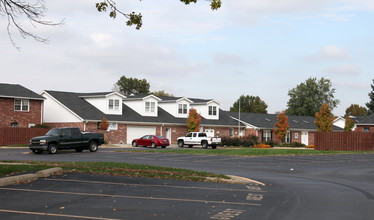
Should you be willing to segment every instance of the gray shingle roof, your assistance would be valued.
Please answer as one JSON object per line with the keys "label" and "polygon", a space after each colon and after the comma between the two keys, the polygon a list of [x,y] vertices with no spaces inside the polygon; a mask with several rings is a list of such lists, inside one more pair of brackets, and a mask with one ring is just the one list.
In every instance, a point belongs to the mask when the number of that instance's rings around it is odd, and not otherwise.
{"label": "gray shingle roof", "polygon": [[[277,114],[265,114],[255,113],[241,112],[240,119],[242,121],[261,129],[273,129],[275,124],[278,120],[277,119]],[[288,121],[290,128],[290,129],[295,130],[316,130],[317,128],[315,124],[314,123],[315,118],[310,116],[288,116]],[[234,117],[234,118],[238,118],[238,112],[228,112],[228,114]],[[339,131],[343,129],[333,126],[333,130]]]}
{"label": "gray shingle roof", "polygon": [[374,114],[371,114],[367,116],[359,119],[359,122],[355,123],[358,125],[374,125]]}
{"label": "gray shingle roof", "polygon": [[40,100],[44,100],[44,97],[43,97],[32,91],[18,84],[10,84],[0,83],[0,97],[11,98],[20,98],[29,99]]}

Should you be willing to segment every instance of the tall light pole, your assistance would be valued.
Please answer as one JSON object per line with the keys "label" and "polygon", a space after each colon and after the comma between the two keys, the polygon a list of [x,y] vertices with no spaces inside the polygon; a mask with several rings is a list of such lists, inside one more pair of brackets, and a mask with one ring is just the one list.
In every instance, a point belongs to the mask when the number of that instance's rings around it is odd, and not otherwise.
{"label": "tall light pole", "polygon": [[241,108],[240,103],[240,98],[239,101],[239,115],[238,128],[238,137],[240,137],[240,106]]}

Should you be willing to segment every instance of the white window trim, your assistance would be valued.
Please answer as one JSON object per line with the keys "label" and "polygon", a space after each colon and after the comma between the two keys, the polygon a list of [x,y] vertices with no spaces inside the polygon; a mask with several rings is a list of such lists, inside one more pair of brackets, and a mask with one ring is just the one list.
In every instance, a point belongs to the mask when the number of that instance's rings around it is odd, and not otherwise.
{"label": "white window trim", "polygon": [[208,115],[211,116],[217,116],[217,106],[209,106],[208,109]]}
{"label": "white window trim", "polygon": [[297,132],[295,132],[294,139],[299,139],[299,136]]}
{"label": "white window trim", "polygon": [[188,113],[187,109],[187,107],[188,109],[187,104],[178,104],[178,114],[181,114],[186,115]]}
{"label": "white window trim", "polygon": [[[15,99],[14,102],[14,111],[25,112],[29,112],[30,106],[30,102],[29,100],[21,99]],[[20,101],[20,110],[17,110],[16,107],[16,101]],[[27,105],[24,106],[27,106],[27,110],[23,110],[24,102],[26,103],[27,101]]]}
{"label": "white window trim", "polygon": [[154,113],[155,112],[155,108],[156,106],[155,102],[145,102],[145,112],[150,112]]}
{"label": "white window trim", "polygon": [[263,130],[263,140],[266,141],[271,141],[271,130]]}

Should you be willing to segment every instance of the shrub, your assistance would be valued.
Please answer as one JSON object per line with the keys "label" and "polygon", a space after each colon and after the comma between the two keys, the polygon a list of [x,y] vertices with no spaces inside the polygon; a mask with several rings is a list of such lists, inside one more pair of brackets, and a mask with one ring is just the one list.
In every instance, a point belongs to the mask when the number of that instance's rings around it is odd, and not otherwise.
{"label": "shrub", "polygon": [[307,146],[305,147],[307,148],[314,148],[314,145],[309,145]]}
{"label": "shrub", "polygon": [[273,146],[278,145],[278,142],[273,141],[269,140],[271,141],[262,142],[264,143],[262,144],[269,145],[272,147],[275,147]]}
{"label": "shrub", "polygon": [[292,143],[284,143],[280,145],[277,146],[288,147],[306,147],[306,145],[298,142],[294,142]]}
{"label": "shrub", "polygon": [[252,146],[258,143],[258,137],[254,135],[250,135],[250,136],[243,137],[237,138],[239,137],[222,137],[221,139],[222,145],[231,146],[239,146],[250,147],[254,147]]}

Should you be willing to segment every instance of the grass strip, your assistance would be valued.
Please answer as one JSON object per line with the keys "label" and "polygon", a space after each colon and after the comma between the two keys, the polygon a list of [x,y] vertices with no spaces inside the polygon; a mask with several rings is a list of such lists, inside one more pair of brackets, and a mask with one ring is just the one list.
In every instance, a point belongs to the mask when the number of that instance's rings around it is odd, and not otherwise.
{"label": "grass strip", "polygon": [[156,150],[158,149],[150,150],[118,150],[118,152],[134,152],[157,153],[169,153],[182,154],[205,155],[211,155],[234,156],[275,156],[298,155],[316,155],[339,154],[363,154],[374,153],[373,151],[321,151],[306,149],[269,149],[247,148],[243,148],[239,149],[181,149],[162,149]]}
{"label": "grass strip", "polygon": [[0,166],[0,177],[17,174],[20,173],[33,172],[54,167],[61,167],[66,172],[86,173],[93,174],[111,175],[120,176],[147,177],[167,179],[172,179],[194,181],[208,181],[207,177],[230,179],[226,176],[207,172],[196,171],[185,169],[163,167],[155,166],[108,162],[56,162],[34,161],[1,161]]}

